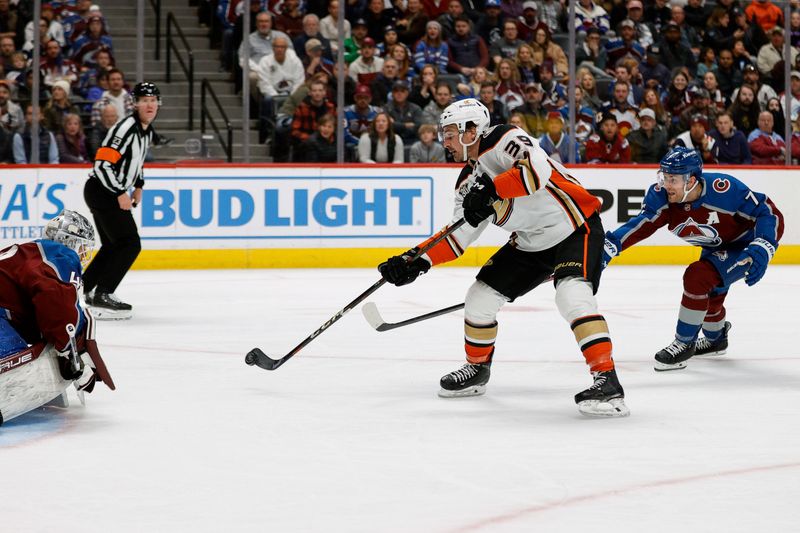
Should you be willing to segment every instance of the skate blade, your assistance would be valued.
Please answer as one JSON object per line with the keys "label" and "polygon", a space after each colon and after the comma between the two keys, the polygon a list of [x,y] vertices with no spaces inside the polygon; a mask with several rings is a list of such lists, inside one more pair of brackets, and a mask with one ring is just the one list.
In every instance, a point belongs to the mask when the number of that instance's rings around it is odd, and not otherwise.
{"label": "skate blade", "polygon": [[721,349],[723,350],[714,351],[702,354],[697,354],[697,353],[692,357],[700,357],[717,356],[724,355],[728,352],[727,351],[726,349]]}
{"label": "skate blade", "polygon": [[607,401],[597,400],[584,400],[578,404],[579,413],[589,417],[626,417],[630,415],[630,411],[626,405],[623,398],[615,398]]}
{"label": "skate blade", "polygon": [[654,363],[654,370],[659,372],[684,369],[687,366],[687,362],[683,362],[671,364],[662,363],[656,360]]}
{"label": "skate blade", "polygon": [[114,320],[126,320],[132,318],[132,310],[114,310],[96,307],[89,307],[89,310],[95,320],[103,320],[107,321]]}
{"label": "skate blade", "polygon": [[438,396],[444,398],[448,398],[465,397],[483,395],[486,390],[486,385],[479,385],[477,386],[473,386],[462,390],[456,391],[447,390],[442,388],[438,391]]}

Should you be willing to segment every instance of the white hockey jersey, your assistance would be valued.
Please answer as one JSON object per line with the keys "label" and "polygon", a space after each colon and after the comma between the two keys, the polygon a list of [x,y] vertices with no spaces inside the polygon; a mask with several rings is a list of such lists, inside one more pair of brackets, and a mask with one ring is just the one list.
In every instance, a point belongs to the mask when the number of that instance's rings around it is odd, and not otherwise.
{"label": "white hockey jersey", "polygon": [[511,243],[522,251],[539,251],[553,247],[572,233],[600,208],[600,201],[580,185],[561,164],[548,157],[535,139],[516,126],[499,125],[491,129],[480,141],[478,158],[467,163],[462,170],[456,186],[453,222],[463,217],[463,199],[478,177],[485,173],[492,178],[501,201],[495,203],[495,215],[484,221],[476,228],[465,224],[427,253],[428,259],[435,265],[456,259],[492,223],[512,233]]}

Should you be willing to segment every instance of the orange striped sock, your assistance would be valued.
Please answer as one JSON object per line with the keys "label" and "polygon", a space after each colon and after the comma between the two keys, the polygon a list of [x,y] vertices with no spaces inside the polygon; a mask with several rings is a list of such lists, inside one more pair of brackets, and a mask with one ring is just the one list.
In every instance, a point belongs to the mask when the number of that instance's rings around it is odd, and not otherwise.
{"label": "orange striped sock", "polygon": [[465,348],[467,361],[472,364],[478,364],[490,362],[493,355],[498,326],[497,322],[487,325],[474,325],[465,319]]}
{"label": "orange striped sock", "polygon": [[614,366],[612,355],[612,345],[606,321],[602,315],[591,315],[577,319],[572,322],[571,326],[577,342],[591,371],[595,372],[612,370]]}

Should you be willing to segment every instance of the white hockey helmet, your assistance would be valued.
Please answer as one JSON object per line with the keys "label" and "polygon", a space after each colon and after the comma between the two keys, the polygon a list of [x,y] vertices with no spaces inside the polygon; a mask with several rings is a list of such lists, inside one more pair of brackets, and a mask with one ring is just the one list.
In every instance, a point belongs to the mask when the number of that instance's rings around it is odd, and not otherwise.
{"label": "white hockey helmet", "polygon": [[81,264],[85,267],[91,257],[94,246],[94,229],[86,217],[75,211],[64,209],[59,215],[47,222],[43,231],[43,237],[60,243],[76,252],[81,260]]}
{"label": "white hockey helmet", "polygon": [[440,116],[439,125],[439,140],[443,141],[443,132],[445,127],[451,125],[456,125],[460,136],[466,131],[468,124],[473,123],[476,128],[476,140],[487,133],[491,121],[489,111],[479,100],[472,98],[468,98],[453,103],[446,107]]}

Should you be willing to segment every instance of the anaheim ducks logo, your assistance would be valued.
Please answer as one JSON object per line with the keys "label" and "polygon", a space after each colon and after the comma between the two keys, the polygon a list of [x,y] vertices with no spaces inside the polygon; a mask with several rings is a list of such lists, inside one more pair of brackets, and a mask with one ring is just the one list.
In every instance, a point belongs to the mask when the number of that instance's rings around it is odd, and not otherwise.
{"label": "anaheim ducks logo", "polygon": [[675,227],[672,231],[676,236],[693,245],[704,246],[716,246],[720,245],[722,241],[717,230],[713,226],[705,224],[699,224],[690,217],[687,220]]}

